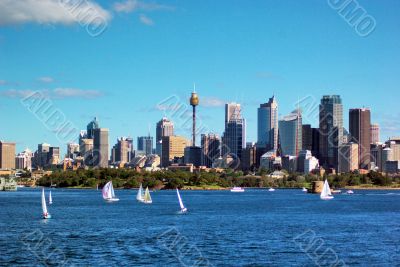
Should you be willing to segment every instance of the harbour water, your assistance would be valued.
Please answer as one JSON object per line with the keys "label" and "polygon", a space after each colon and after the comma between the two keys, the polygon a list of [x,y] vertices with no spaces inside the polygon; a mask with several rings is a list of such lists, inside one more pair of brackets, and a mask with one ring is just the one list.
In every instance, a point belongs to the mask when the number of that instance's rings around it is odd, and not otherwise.
{"label": "harbour water", "polygon": [[186,215],[178,215],[179,207],[175,191],[159,191],[152,193],[153,205],[146,205],[136,202],[136,190],[115,190],[119,203],[104,203],[99,190],[83,190],[52,189],[53,204],[48,207],[53,219],[45,221],[41,219],[40,189],[23,189],[16,192],[0,192],[0,266],[30,266],[59,264],[66,266],[277,266],[342,266],[400,266],[400,191],[356,191],[354,195],[337,195],[333,201],[321,201],[317,195],[306,194],[298,190],[278,190],[272,193],[265,190],[248,190],[244,193],[232,193],[228,191],[181,191],[182,198],[189,211]]}

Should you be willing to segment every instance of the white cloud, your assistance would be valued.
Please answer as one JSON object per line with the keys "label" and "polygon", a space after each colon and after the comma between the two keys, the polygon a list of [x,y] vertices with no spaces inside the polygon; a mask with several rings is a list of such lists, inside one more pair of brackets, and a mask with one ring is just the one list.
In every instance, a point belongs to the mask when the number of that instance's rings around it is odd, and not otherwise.
{"label": "white cloud", "polygon": [[154,25],[154,21],[150,18],[143,14],[142,13],[139,17],[140,22],[143,24],[148,25],[146,26],[150,26]]}
{"label": "white cloud", "polygon": [[110,13],[92,0],[79,1],[65,0],[0,0],[0,25],[31,23],[46,24],[63,24],[67,25],[76,23],[95,24],[100,24],[111,19]]}
{"label": "white cloud", "polygon": [[0,85],[7,85],[7,81],[4,80],[0,80]]}
{"label": "white cloud", "polygon": [[51,77],[40,77],[37,79],[39,82],[46,83],[50,83],[54,82],[54,79]]}
{"label": "white cloud", "polygon": [[36,90],[38,91],[30,90],[19,90],[13,89],[1,91],[0,94],[2,96],[12,98],[24,98],[31,95],[35,92],[39,92],[47,97],[52,98],[84,98],[88,99],[100,97],[104,94],[99,91],[95,90],[86,90],[70,88],[57,88],[53,90]]}
{"label": "white cloud", "polygon": [[114,6],[114,10],[117,12],[125,13],[129,13],[140,10],[145,11],[167,10],[171,11],[175,9],[175,8],[171,6],[154,3],[147,3],[143,1],[137,0],[126,0],[124,1],[115,3]]}

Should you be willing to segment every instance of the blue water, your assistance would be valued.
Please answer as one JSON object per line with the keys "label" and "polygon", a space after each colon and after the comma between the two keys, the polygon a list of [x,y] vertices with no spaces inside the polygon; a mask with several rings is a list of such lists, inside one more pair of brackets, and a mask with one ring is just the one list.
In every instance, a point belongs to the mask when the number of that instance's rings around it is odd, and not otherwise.
{"label": "blue water", "polygon": [[305,194],[298,190],[278,190],[273,193],[262,190],[249,190],[243,194],[217,191],[182,191],[181,195],[190,212],[185,215],[177,215],[178,205],[175,191],[159,191],[152,194],[153,205],[137,204],[134,190],[115,190],[121,201],[117,203],[106,203],[102,200],[100,191],[52,189],[54,204],[48,207],[53,219],[47,221],[41,220],[40,189],[24,189],[17,192],[0,192],[0,266],[35,266],[39,265],[90,266],[289,266],[345,266],[400,266],[400,191],[357,191],[355,195],[341,195],[330,201],[321,201],[318,196]]}

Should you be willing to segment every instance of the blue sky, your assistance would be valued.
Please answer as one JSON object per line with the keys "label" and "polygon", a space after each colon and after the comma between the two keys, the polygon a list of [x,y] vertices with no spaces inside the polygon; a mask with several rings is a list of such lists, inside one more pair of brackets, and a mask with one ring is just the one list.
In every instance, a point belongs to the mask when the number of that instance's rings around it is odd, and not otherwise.
{"label": "blue sky", "polygon": [[[93,38],[86,30],[87,21],[72,16],[65,7],[54,5],[55,0],[31,1],[0,0],[0,139],[17,142],[18,152],[26,147],[36,149],[38,143],[44,142],[60,146],[65,153],[65,144],[50,130],[21,104],[21,97],[37,90],[48,95],[54,106],[63,112],[68,120],[78,127],[84,129],[93,116],[98,116],[101,127],[110,128],[110,145],[114,144],[117,137],[147,135],[149,127],[154,136],[155,124],[164,114],[171,115],[171,110],[160,110],[163,100],[173,96],[187,102],[195,81],[201,104],[198,109],[201,123],[210,131],[222,134],[224,122],[224,102],[236,101],[242,104],[244,117],[248,120],[248,141],[256,141],[257,119],[257,107],[275,93],[279,103],[280,114],[284,115],[293,110],[298,100],[306,97],[306,102],[318,101],[325,94],[340,94],[344,102],[345,125],[347,126],[348,108],[365,107],[372,108],[372,120],[382,126],[382,139],[400,134],[400,112],[398,107],[400,76],[400,22],[399,18],[400,2],[395,0],[376,1],[358,0],[359,4],[376,20],[376,29],[366,37],[361,37],[325,0],[210,1],[147,1],[143,0],[87,1],[107,21],[107,29],[100,35]],[[186,121],[185,117],[173,117],[179,133],[189,137],[188,132],[183,130]],[[316,114],[305,114],[316,127]]]}

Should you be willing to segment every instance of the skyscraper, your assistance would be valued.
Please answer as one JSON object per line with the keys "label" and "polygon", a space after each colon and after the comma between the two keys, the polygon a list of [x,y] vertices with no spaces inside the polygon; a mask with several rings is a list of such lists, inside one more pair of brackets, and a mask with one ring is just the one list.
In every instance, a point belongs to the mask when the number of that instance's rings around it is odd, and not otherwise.
{"label": "skyscraper", "polygon": [[162,138],[162,155],[161,166],[164,167],[168,167],[172,161],[176,158],[182,158],[184,155],[185,148],[189,145],[189,143],[187,139],[183,137],[177,136],[166,136]]}
{"label": "skyscraper", "polygon": [[357,143],[349,142],[351,143],[341,145],[339,149],[339,159],[338,164],[339,162],[338,171],[340,173],[346,173],[351,172],[358,169],[359,165],[359,146]]}
{"label": "skyscraper", "polygon": [[97,117],[95,117],[87,126],[87,138],[92,139],[94,138],[94,131],[99,128],[99,123],[97,119]]}
{"label": "skyscraper", "polygon": [[141,152],[138,152],[148,156],[153,154],[153,137],[149,136],[142,136],[137,138],[137,150]]}
{"label": "skyscraper", "polygon": [[165,117],[159,121],[156,126],[156,153],[161,156],[162,152],[162,138],[166,136],[173,136],[174,134],[174,123],[167,118]]}
{"label": "skyscraper", "polygon": [[241,119],[241,105],[233,102],[234,103],[229,103],[225,105],[225,129],[230,120],[237,120]]}
{"label": "skyscraper", "polygon": [[226,104],[226,109],[225,107],[226,112],[225,116],[227,120],[224,135],[222,139],[223,143],[223,147],[222,150],[223,156],[230,155],[240,160],[241,159],[242,149],[246,147],[246,121],[241,116],[241,111],[240,104],[233,103],[229,104]]}
{"label": "skyscraper", "polygon": [[122,137],[117,139],[117,143],[114,146],[112,150],[112,154],[111,163],[128,163],[130,159],[130,146],[129,142],[126,137]]}
{"label": "skyscraper", "polygon": [[290,114],[282,118],[279,122],[279,134],[282,156],[297,156],[300,151],[301,151],[302,147],[302,118],[300,110],[295,110]]}
{"label": "skyscraper", "polygon": [[49,156],[50,148],[50,144],[44,143],[40,144],[38,144],[38,148],[35,154],[34,158],[35,166],[39,168],[44,168],[48,166],[49,162]]}
{"label": "skyscraper", "polygon": [[359,169],[369,169],[370,163],[370,155],[371,133],[371,114],[370,109],[365,108],[359,109],[350,109],[349,114],[349,121],[350,141],[358,144],[359,153],[358,157],[359,163]]}
{"label": "skyscraper", "polygon": [[278,146],[278,104],[274,96],[266,103],[261,105],[258,109],[258,138],[257,147],[262,149],[266,149],[267,151],[272,150],[277,150]]}
{"label": "skyscraper", "polygon": [[313,147],[313,130],[311,126],[312,125],[307,124],[302,126],[302,149],[312,151]]}
{"label": "skyscraper", "polygon": [[321,99],[321,103],[319,109],[319,119],[320,141],[320,159],[321,165],[327,168],[333,168],[337,170],[338,166],[338,149],[341,144],[343,139],[343,106],[341,97],[338,95],[326,95]]}
{"label": "skyscraper", "polygon": [[9,142],[0,141],[0,169],[15,169],[15,143]]}
{"label": "skyscraper", "polygon": [[371,136],[371,144],[376,144],[380,142],[380,129],[379,124],[371,124],[370,134]]}
{"label": "skyscraper", "polygon": [[109,155],[109,129],[103,128],[96,128],[98,129],[94,129],[93,150],[93,165],[102,168],[106,168],[108,167]]}
{"label": "skyscraper", "polygon": [[202,165],[211,168],[214,161],[214,160],[218,159],[221,155],[221,139],[218,135],[214,134],[202,134],[201,137],[201,148],[202,152],[201,157],[201,161]]}

